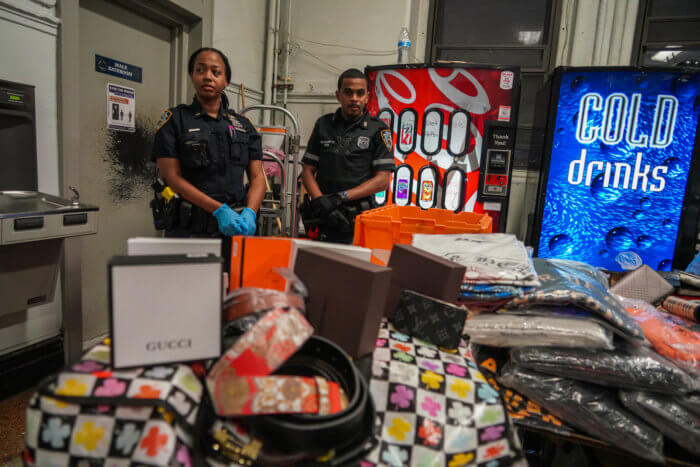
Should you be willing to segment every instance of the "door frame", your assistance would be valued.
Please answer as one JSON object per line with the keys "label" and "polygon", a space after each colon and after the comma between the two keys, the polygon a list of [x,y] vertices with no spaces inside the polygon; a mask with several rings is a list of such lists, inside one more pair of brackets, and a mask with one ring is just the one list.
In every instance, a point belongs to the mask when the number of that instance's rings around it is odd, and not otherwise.
{"label": "door frame", "polygon": [[[69,185],[79,188],[81,171],[80,164],[80,56],[79,52],[80,38],[80,0],[62,0],[56,5],[61,22],[58,36],[58,83],[59,185],[62,195],[70,195]],[[187,76],[187,61],[190,53],[202,46],[211,46],[213,42],[213,0],[112,0],[124,7],[170,28],[171,33],[171,74],[174,78],[170,84],[170,106],[184,101],[190,86]],[[82,243],[80,237],[65,239],[63,260],[61,266],[62,312],[65,357],[67,364],[76,361],[83,353],[82,286]]]}

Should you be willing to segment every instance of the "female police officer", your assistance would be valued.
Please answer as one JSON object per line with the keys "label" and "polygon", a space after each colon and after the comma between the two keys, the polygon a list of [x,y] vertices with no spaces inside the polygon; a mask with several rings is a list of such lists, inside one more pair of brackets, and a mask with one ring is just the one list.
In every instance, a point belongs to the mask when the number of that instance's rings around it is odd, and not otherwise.
{"label": "female police officer", "polygon": [[[251,123],[228,108],[228,102],[223,92],[231,77],[231,69],[227,58],[216,48],[200,48],[189,58],[188,69],[195,91],[195,97],[190,105],[183,104],[165,111],[156,127],[153,155],[161,175],[172,190],[185,200],[182,204],[192,210],[180,208],[177,227],[166,232],[166,236],[211,236],[254,235],[256,228],[256,213],[265,194],[265,186],[260,137]],[[245,169],[251,185],[246,196],[243,175]],[[228,259],[228,248],[231,242],[224,241],[224,259]],[[239,215],[231,208],[246,206]]]}

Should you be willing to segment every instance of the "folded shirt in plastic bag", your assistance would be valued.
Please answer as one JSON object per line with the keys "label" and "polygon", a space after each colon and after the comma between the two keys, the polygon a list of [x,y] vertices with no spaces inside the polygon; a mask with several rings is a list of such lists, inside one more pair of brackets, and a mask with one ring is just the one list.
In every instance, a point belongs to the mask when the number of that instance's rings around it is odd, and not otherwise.
{"label": "folded shirt in plastic bag", "polygon": [[458,234],[438,235],[414,234],[411,245],[467,267],[465,275],[465,282],[495,284],[504,284],[526,286],[536,286],[540,285],[535,269],[524,245],[513,234]]}
{"label": "folded shirt in plastic bag", "polygon": [[623,342],[629,342],[636,346],[642,345],[651,346],[648,341],[639,339],[631,336],[603,319],[598,315],[573,306],[535,306],[525,308],[511,309],[499,308],[496,313],[514,316],[566,317],[595,323],[612,332],[614,339]]}
{"label": "folded shirt in plastic bag", "polygon": [[556,376],[550,376],[525,370],[510,362],[503,369],[499,382],[524,394],[538,402],[567,423],[594,437],[633,454],[655,462],[663,462],[663,438],[661,434],[622,406],[618,400],[617,391],[603,387]]}
{"label": "folded shirt in plastic bag", "polygon": [[489,314],[485,313],[471,317],[467,320],[464,330],[472,343],[502,347],[545,346],[603,349],[614,349],[612,332],[596,322],[567,317],[553,316],[548,317],[530,316],[521,316],[505,314]]}
{"label": "folded shirt in plastic bag", "polygon": [[533,262],[542,285],[530,293],[512,300],[504,307],[511,309],[540,305],[572,305],[583,309],[597,315],[632,337],[643,340],[643,331],[637,322],[627,314],[621,303],[607,291],[605,284],[601,283],[603,279],[602,273],[591,267],[582,263],[558,260],[548,260],[536,257]]}
{"label": "folded shirt in plastic bag", "polygon": [[677,398],[678,403],[679,403],[684,407],[699,417],[700,417],[700,393],[694,393],[696,394],[691,394],[681,397]]}
{"label": "folded shirt in plastic bag", "polygon": [[505,285],[479,284],[463,283],[460,288],[460,298],[465,301],[469,300],[484,301],[510,299],[522,296],[527,292],[531,291],[533,287],[524,287]]}
{"label": "folded shirt in plastic bag", "polygon": [[624,406],[656,428],[665,435],[696,456],[700,456],[700,424],[697,417],[670,397],[641,391],[620,391],[620,398]]}
{"label": "folded shirt in plastic bag", "polygon": [[643,301],[630,299],[621,299],[621,302],[628,312],[641,326],[647,339],[658,353],[670,359],[684,368],[692,372],[697,376],[700,374],[700,333],[694,331],[690,328],[691,324],[682,318],[666,313]]}
{"label": "folded shirt in plastic bag", "polygon": [[544,347],[525,347],[510,350],[511,359],[521,367],[543,373],[614,387],[645,390],[670,394],[684,394],[698,389],[696,380],[669,361],[647,348],[642,347],[636,348],[626,346],[611,351],[601,350],[575,349]]}
{"label": "folded shirt in plastic bag", "polygon": [[470,343],[469,347],[473,358],[482,374],[486,377],[487,382],[500,393],[506,405],[507,410],[515,425],[535,429],[543,430],[564,436],[572,434],[574,429],[552,414],[544,407],[522,394],[498,383],[496,379],[501,369],[509,360],[509,349],[474,344]]}

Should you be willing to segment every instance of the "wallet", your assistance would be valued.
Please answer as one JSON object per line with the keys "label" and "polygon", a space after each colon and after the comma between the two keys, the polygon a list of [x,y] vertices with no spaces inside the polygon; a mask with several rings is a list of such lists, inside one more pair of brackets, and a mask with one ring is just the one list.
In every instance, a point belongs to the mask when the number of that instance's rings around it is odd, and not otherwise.
{"label": "wallet", "polygon": [[394,327],[401,332],[444,348],[453,349],[458,347],[461,339],[467,315],[466,310],[449,303],[408,290],[403,290],[400,295],[398,307],[393,320]]}
{"label": "wallet", "polygon": [[611,292],[624,297],[632,299],[640,299],[650,303],[654,303],[664,297],[674,292],[674,287],[659,274],[646,265],[642,265],[641,267],[627,274],[614,285],[610,290]]}

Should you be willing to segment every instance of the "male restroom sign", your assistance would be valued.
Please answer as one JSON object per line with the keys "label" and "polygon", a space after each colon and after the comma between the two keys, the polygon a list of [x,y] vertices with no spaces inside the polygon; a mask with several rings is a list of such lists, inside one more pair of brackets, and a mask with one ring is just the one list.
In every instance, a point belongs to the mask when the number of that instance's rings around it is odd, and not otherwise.
{"label": "male restroom sign", "polygon": [[95,71],[98,72],[141,83],[142,81],[142,68],[137,66],[132,65],[110,58],[95,54]]}

